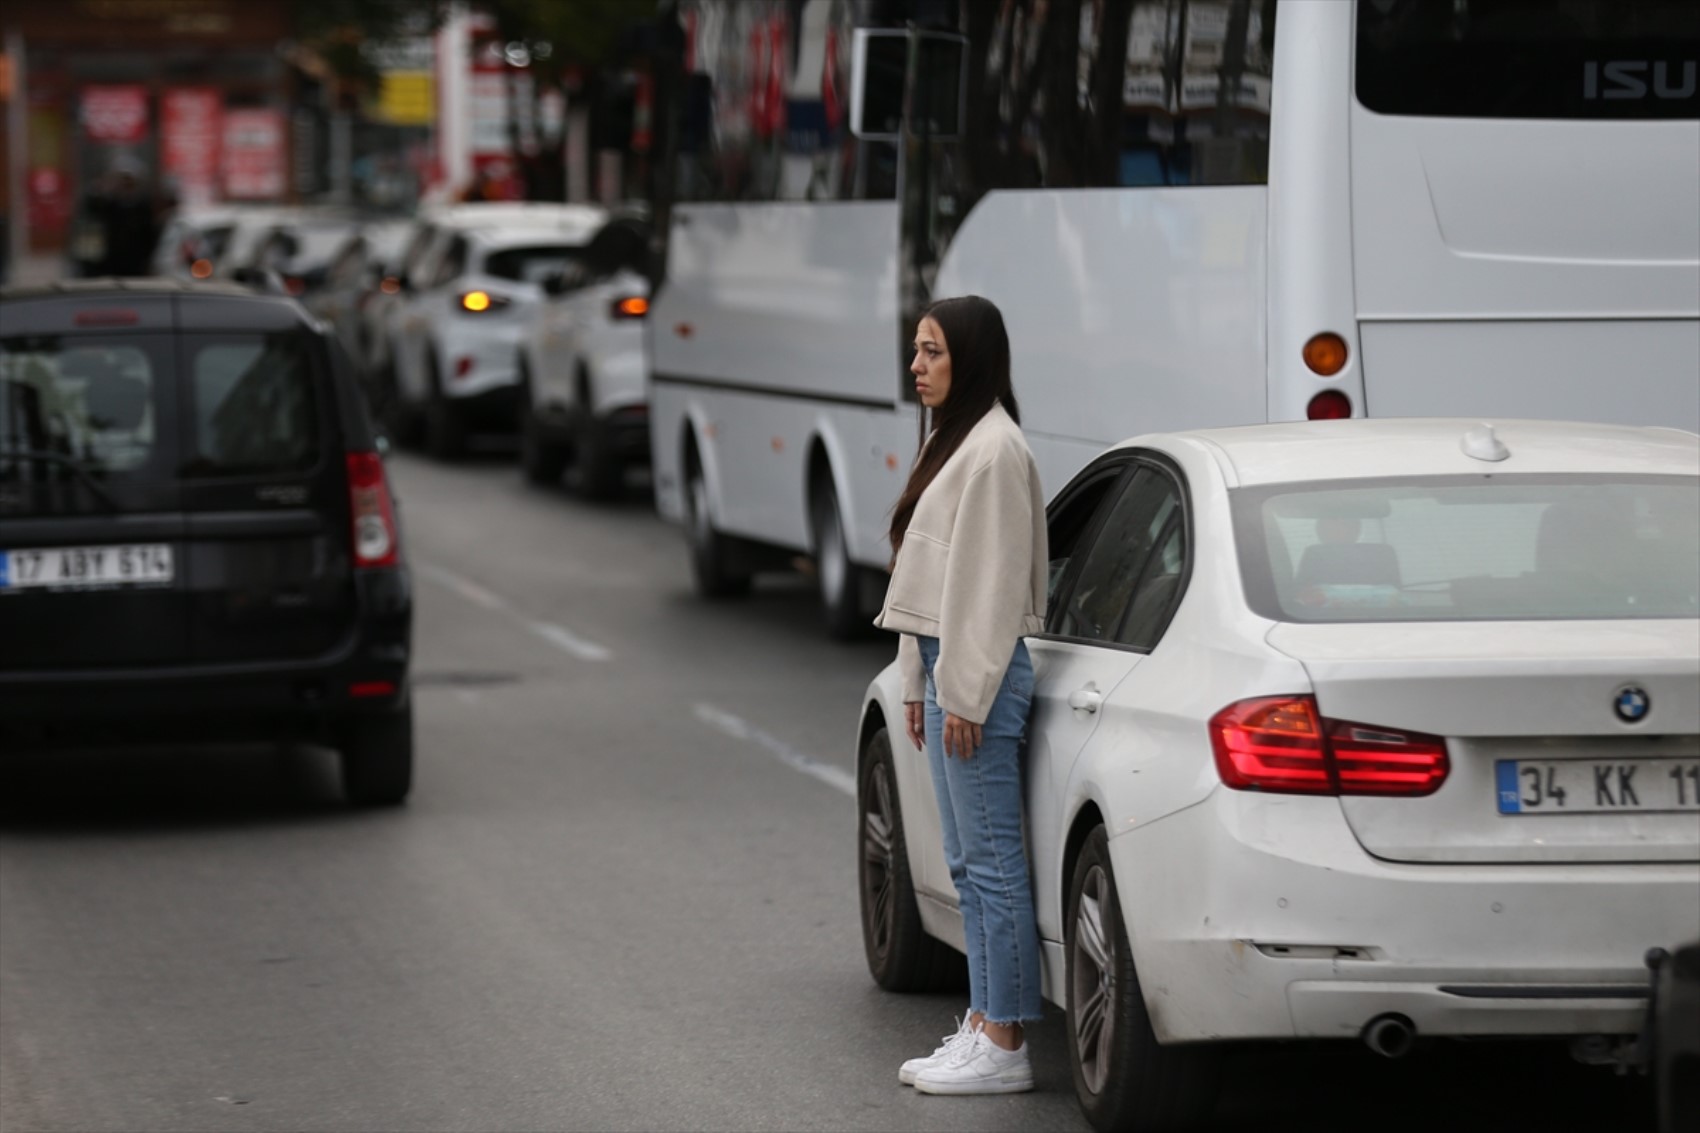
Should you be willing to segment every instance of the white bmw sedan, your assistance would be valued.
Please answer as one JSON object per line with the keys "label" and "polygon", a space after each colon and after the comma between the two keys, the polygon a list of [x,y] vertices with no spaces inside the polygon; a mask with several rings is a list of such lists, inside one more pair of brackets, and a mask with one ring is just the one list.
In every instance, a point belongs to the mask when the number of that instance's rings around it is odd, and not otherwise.
{"label": "white bmw sedan", "polygon": [[[1049,507],[1051,587],[1046,632],[1027,639],[1038,676],[1025,765],[1028,838],[1048,997],[1067,1011],[1076,1092],[1097,1128],[1166,1128],[1208,1108],[1217,1040],[1358,1038],[1393,1056],[1423,1036],[1572,1036],[1579,1051],[1607,1054],[1641,1029],[1648,1002],[1644,953],[1700,937],[1700,436],[1674,430],[1537,422],[1352,419],[1144,436],[1102,454]],[[895,664],[870,685],[858,734],[861,905],[867,957],[878,984],[894,991],[938,987],[963,939],[925,756],[906,740]]]}

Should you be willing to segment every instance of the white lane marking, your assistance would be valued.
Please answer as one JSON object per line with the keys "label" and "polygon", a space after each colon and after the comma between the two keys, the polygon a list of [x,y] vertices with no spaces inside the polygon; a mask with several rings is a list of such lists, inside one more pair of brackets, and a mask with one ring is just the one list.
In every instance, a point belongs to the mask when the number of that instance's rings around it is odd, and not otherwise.
{"label": "white lane marking", "polygon": [[737,716],[705,703],[699,703],[693,708],[697,718],[736,739],[752,742],[766,750],[792,769],[808,775],[853,798],[857,792],[856,778],[853,774],[837,766],[819,761],[793,748],[786,743]]}
{"label": "white lane marking", "polygon": [[417,563],[417,568],[423,573],[476,604],[492,610],[506,610],[506,605],[501,598],[474,582],[433,564]]}
{"label": "white lane marking", "polygon": [[601,662],[612,658],[612,650],[558,625],[531,620],[516,610],[504,599],[474,582],[435,564],[415,562],[415,569],[477,605],[510,617],[537,635],[568,654],[582,660]]}
{"label": "white lane marking", "polygon": [[611,652],[608,648],[583,638],[558,625],[538,622],[528,622],[529,628],[536,634],[569,654],[584,660],[595,661],[607,661],[611,656]]}

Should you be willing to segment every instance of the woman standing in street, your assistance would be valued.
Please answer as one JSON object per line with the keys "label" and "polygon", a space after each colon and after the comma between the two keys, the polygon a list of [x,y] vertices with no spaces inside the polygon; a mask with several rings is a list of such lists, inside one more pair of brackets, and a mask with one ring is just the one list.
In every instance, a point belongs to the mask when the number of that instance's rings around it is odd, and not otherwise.
{"label": "woman standing in street", "polygon": [[972,295],[933,303],[918,322],[911,368],[923,408],[921,449],[892,517],[893,571],[878,626],[899,633],[907,735],[928,754],[941,819],[945,854],[960,900],[970,980],[970,1006],[957,1031],[929,1056],[904,1063],[899,1080],[934,1094],[1010,1093],[1032,1089],[1033,1079],[1022,1024],[1041,1015],[1040,957],[1023,835],[1020,756],[1034,685],[1033,668],[1022,637],[1042,630],[1048,559],[1043,496],[1034,460],[1018,425],[1018,409],[1011,389],[1009,341],[1000,312],[990,301]]}

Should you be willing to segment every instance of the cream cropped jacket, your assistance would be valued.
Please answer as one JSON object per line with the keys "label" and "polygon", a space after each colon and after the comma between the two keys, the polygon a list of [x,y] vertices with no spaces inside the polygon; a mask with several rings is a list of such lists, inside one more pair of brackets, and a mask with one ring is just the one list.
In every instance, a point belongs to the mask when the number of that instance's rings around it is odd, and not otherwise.
{"label": "cream cropped jacket", "polygon": [[877,626],[903,634],[899,649],[905,702],[924,700],[925,677],[914,635],[941,639],[934,674],[937,701],[944,710],[977,724],[985,722],[1020,637],[1042,630],[1046,599],[1048,547],[1043,494],[1035,462],[1017,423],[997,404],[972,429],[919,499],[896,560]]}

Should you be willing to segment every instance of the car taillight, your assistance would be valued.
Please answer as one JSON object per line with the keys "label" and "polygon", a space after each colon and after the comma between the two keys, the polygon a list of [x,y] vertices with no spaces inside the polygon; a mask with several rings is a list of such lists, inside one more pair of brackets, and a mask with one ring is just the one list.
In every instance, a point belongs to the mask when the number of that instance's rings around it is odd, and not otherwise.
{"label": "car taillight", "polygon": [[459,298],[458,304],[462,310],[474,314],[499,311],[509,307],[512,301],[507,297],[480,290],[474,290],[462,294]]}
{"label": "car taillight", "polygon": [[617,321],[621,320],[642,319],[647,315],[649,308],[649,300],[641,296],[627,296],[615,299],[611,304],[610,311],[610,317]]}
{"label": "car taillight", "polygon": [[1448,775],[1449,762],[1443,737],[1322,718],[1310,695],[1248,699],[1229,706],[1212,717],[1209,727],[1217,768],[1224,785],[1233,789],[1285,793],[1336,795],[1420,796],[1435,792]]}
{"label": "car taillight", "polygon": [[400,546],[392,499],[380,455],[374,452],[348,452],[345,457],[350,495],[354,560],[357,568],[374,568],[394,566],[400,562]]}

